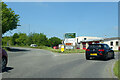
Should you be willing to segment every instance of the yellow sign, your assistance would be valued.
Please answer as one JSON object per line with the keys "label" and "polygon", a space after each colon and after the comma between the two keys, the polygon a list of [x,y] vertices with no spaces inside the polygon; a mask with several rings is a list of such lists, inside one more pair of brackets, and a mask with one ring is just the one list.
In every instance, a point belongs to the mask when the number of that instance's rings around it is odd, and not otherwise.
{"label": "yellow sign", "polygon": [[64,50],[64,45],[61,45],[61,52],[65,51]]}

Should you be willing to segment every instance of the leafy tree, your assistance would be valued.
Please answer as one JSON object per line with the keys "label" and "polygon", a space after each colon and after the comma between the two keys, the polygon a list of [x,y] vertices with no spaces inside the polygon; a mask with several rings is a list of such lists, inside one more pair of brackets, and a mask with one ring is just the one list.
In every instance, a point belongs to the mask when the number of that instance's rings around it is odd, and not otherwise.
{"label": "leafy tree", "polygon": [[11,38],[11,43],[12,45],[16,45],[17,44],[16,39],[19,38],[19,34],[18,33],[14,33],[14,34]]}
{"label": "leafy tree", "polygon": [[7,36],[6,36],[2,38],[2,45],[5,46],[10,45],[10,43],[11,37]]}
{"label": "leafy tree", "polygon": [[47,36],[42,33],[40,33],[39,36],[39,40],[38,41],[39,45],[44,46],[46,46],[48,41],[48,38],[46,37]]}
{"label": "leafy tree", "polygon": [[33,34],[31,32],[28,36],[27,41],[26,39],[28,47],[30,44],[33,44],[33,39],[32,41],[33,37]]}
{"label": "leafy tree", "polygon": [[27,40],[28,44],[28,45],[33,44],[37,44],[39,46],[46,46],[48,42],[48,38],[46,37],[47,36],[42,33],[38,34],[40,33],[32,33],[30,34],[29,35]]}
{"label": "leafy tree", "polygon": [[39,43],[39,34],[37,33],[33,33],[33,37],[32,38],[33,44],[35,44],[39,45],[38,41]]}
{"label": "leafy tree", "polygon": [[56,37],[52,37],[49,39],[46,37],[47,36],[42,33],[38,34],[40,33],[31,33],[27,36],[25,33],[21,33],[17,34],[19,33],[14,33],[14,35],[13,36],[9,38],[7,37],[3,38],[3,44],[7,44],[7,42],[9,39],[12,45],[27,46],[25,45],[30,46],[30,44],[37,44],[39,46],[50,46],[48,47],[52,46],[50,47],[57,46],[60,44],[61,44],[62,39],[61,41],[61,39]]}
{"label": "leafy tree", "polygon": [[17,44],[18,45],[23,46],[27,45],[26,39],[27,41],[27,35],[24,33],[20,33],[19,35],[19,39],[18,37],[15,41]]}
{"label": "leafy tree", "polygon": [[49,46],[53,47],[54,46],[59,46],[57,45],[61,44],[62,40],[60,38],[56,37],[51,37],[49,40]]}
{"label": "leafy tree", "polygon": [[7,6],[3,1],[2,3],[2,12],[0,12],[0,17],[2,14],[2,34],[3,34],[8,31],[11,30],[18,28],[16,27],[21,25],[18,25],[18,24],[20,16],[19,18],[19,15],[15,14],[15,13],[11,8],[7,8]]}

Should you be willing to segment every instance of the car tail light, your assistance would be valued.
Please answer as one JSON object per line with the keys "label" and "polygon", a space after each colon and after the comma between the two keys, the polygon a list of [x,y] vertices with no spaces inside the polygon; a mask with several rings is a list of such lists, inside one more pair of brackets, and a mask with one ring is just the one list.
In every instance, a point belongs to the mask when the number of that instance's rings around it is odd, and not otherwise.
{"label": "car tail light", "polygon": [[104,55],[101,53],[99,53],[99,55]]}
{"label": "car tail light", "polygon": [[86,49],[86,51],[90,51],[90,49]]}
{"label": "car tail light", "polygon": [[104,49],[100,49],[97,51],[104,51]]}

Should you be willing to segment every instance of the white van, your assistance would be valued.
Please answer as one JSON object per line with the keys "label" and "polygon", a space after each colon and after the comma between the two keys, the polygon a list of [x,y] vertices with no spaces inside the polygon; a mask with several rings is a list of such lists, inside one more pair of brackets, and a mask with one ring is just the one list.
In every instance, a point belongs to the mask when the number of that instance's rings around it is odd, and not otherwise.
{"label": "white van", "polygon": [[37,45],[35,44],[31,44],[30,47],[37,47]]}

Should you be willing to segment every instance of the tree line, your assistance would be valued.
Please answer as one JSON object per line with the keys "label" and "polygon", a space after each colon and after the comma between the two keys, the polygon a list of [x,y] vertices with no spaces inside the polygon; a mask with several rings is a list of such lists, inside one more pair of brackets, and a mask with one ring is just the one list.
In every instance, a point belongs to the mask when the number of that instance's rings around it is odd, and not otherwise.
{"label": "tree line", "polygon": [[30,46],[31,44],[35,44],[39,46],[46,46],[50,47],[57,46],[62,43],[62,40],[60,38],[56,37],[47,38],[45,34],[41,33],[31,33],[28,35],[25,33],[14,33],[14,35],[12,36],[6,36],[2,38],[2,45],[5,46],[11,45],[12,46]]}

